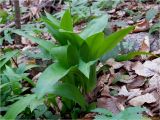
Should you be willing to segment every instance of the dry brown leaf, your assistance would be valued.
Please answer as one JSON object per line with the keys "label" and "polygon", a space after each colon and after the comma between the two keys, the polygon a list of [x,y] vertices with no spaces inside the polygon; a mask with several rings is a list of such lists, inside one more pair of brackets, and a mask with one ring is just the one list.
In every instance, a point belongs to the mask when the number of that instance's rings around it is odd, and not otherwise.
{"label": "dry brown leaf", "polygon": [[115,59],[111,58],[108,60],[107,60],[105,64],[109,65],[110,66],[114,68],[112,69],[117,69],[121,68],[124,64],[119,62],[116,62]]}
{"label": "dry brown leaf", "polygon": [[133,106],[140,106],[144,104],[145,103],[152,103],[156,102],[156,101],[155,97],[151,94],[150,93],[146,93],[146,94],[139,96],[138,96],[134,98],[129,101],[129,104]]}
{"label": "dry brown leaf", "polygon": [[144,66],[141,62],[139,62],[135,63],[135,64],[132,68],[132,70],[135,70],[135,73],[141,76],[148,77],[150,77],[154,75],[155,73],[156,72],[152,71],[149,69],[145,67]]}
{"label": "dry brown leaf", "polygon": [[149,30],[150,24],[149,26],[149,22],[145,19],[144,20],[136,24],[136,26],[133,32],[135,33],[140,32],[144,32],[148,30]]}
{"label": "dry brown leaf", "polygon": [[103,97],[98,99],[97,100],[97,107],[101,108],[105,108],[112,112],[112,113],[116,114],[120,112],[120,111],[117,105],[117,99],[113,97]]}
{"label": "dry brown leaf", "polygon": [[139,49],[140,51],[149,52],[150,51],[150,47],[149,36],[145,36],[144,40],[143,40]]}
{"label": "dry brown leaf", "polygon": [[140,76],[136,76],[138,77],[135,77],[133,81],[127,84],[127,87],[130,89],[138,88],[144,85],[145,81],[145,77]]}

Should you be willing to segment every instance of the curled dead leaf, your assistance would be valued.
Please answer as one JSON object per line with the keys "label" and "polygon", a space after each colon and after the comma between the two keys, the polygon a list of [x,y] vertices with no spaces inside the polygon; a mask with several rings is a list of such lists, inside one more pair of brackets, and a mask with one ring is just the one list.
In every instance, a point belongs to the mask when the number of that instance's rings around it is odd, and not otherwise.
{"label": "curled dead leaf", "polygon": [[148,30],[149,30],[150,26],[148,21],[145,19],[144,20],[136,24],[136,26],[133,32],[135,33],[140,32],[144,32]]}

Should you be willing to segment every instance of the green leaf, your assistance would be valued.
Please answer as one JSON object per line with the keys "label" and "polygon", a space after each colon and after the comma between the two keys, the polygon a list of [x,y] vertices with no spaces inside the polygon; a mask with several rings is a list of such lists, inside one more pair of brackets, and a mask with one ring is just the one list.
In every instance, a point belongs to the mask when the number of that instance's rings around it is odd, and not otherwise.
{"label": "green leaf", "polygon": [[0,69],[13,57],[18,54],[18,50],[13,50],[15,51],[10,51],[5,53],[5,54],[0,56],[1,57],[0,60]]}
{"label": "green leaf", "polygon": [[[86,41],[84,41],[80,48],[80,57],[81,57],[83,61],[87,62],[90,61],[89,56],[90,58],[89,54],[90,56],[90,50],[88,44],[87,45]],[[85,54],[84,55],[84,53],[85,53]]]}
{"label": "green leaf", "polygon": [[63,66],[67,68],[68,66],[67,53],[68,46],[58,46],[60,47],[55,47],[51,49],[51,53],[53,56],[54,58],[55,56],[55,60],[56,58],[58,62]]}
{"label": "green leaf", "polygon": [[66,38],[71,44],[76,46],[78,49],[80,47],[84,40],[77,34],[73,32],[68,31],[60,29],[59,31],[63,34],[61,35],[63,35],[65,36],[65,40]]}
{"label": "green leaf", "polygon": [[26,38],[27,38],[32,41],[38,43],[38,44],[49,52],[50,52],[50,51],[55,45],[52,43],[48,41],[38,38],[31,36],[22,31],[18,30],[14,30],[13,32]]}
{"label": "green leaf", "polygon": [[4,39],[10,43],[11,44],[13,44],[13,40],[14,41],[11,37],[11,34],[9,29],[5,29],[4,32]]}
{"label": "green leaf", "polygon": [[26,107],[35,99],[35,95],[28,95],[25,97],[23,97],[18,101],[11,105],[7,111],[7,112],[4,116],[5,119],[15,119],[18,114],[25,110]]}
{"label": "green leaf", "polygon": [[78,67],[79,69],[89,80],[85,82],[87,87],[87,92],[91,91],[93,88],[94,86],[95,88],[96,82],[96,71],[95,73],[96,69],[95,71],[96,59],[95,61],[91,61],[87,63],[82,61],[81,60]]}
{"label": "green leaf", "polygon": [[46,69],[45,70],[42,74],[38,80],[35,90],[35,92],[38,96],[38,98],[40,98],[44,96],[44,95],[48,93],[52,93],[53,92],[53,88],[52,90],[54,84],[66,75],[67,75],[70,70],[74,68],[74,67],[67,69],[63,68],[59,63],[55,63],[51,65]]}
{"label": "green leaf", "polygon": [[151,55],[156,56],[148,52],[138,51],[133,51],[135,52],[131,52],[127,54],[117,56],[115,59],[117,60],[115,61],[125,61],[130,60],[139,55]]}
{"label": "green leaf", "polygon": [[158,13],[158,10],[152,8],[151,10],[150,8],[149,12],[148,10],[146,14],[146,19],[149,21],[155,17]]}
{"label": "green leaf", "polygon": [[53,86],[53,94],[60,95],[58,96],[64,97],[68,99],[72,100],[77,103],[84,109],[85,109],[86,103],[84,98],[80,91],[77,89],[79,88],[77,88],[73,85],[66,83],[60,83],[62,84],[57,84]]}
{"label": "green leaf", "polygon": [[130,108],[126,108],[125,110],[114,116],[113,116],[112,120],[141,120],[142,118],[142,112],[146,110],[145,108],[137,107],[128,107]]}
{"label": "green leaf", "polygon": [[102,55],[104,55],[99,52],[101,52],[101,48],[102,49],[105,47],[104,42],[105,42],[104,39],[104,33],[100,32],[100,33],[95,34],[91,36],[86,39],[86,42],[89,47],[89,52],[88,59],[90,60],[94,60],[98,58]]}
{"label": "green leaf", "polygon": [[61,29],[63,29],[69,31],[73,31],[73,25],[71,15],[69,10],[66,10],[61,20],[60,26],[61,24]]}
{"label": "green leaf", "polygon": [[34,99],[30,104],[30,109],[32,113],[33,111],[33,110],[37,108],[39,106],[44,104],[43,101],[43,99]]}
{"label": "green leaf", "polygon": [[96,33],[102,32],[106,26],[108,22],[108,16],[106,15],[104,15],[100,17],[96,19],[95,19],[90,22],[89,23],[85,29],[80,33],[80,36],[84,39],[88,38],[90,36],[94,35]]}
{"label": "green leaf", "polygon": [[159,22],[155,24],[150,28],[149,32],[150,34],[156,31],[159,31],[160,29],[160,22]]}
{"label": "green leaf", "polygon": [[56,47],[51,50],[52,51],[51,53],[58,61],[61,65],[67,68],[71,66],[73,66],[79,63],[79,59],[78,50],[74,47],[71,45],[67,46],[62,46]]}
{"label": "green leaf", "polygon": [[49,20],[52,21],[52,24],[53,22],[56,27],[57,25],[57,28],[60,28],[60,24],[59,20],[58,20],[53,16],[47,12],[45,12],[46,15]]}
{"label": "green leaf", "polygon": [[100,57],[101,56],[105,53],[109,52],[111,50],[115,47],[116,47],[118,43],[122,40],[123,40],[124,37],[131,32],[134,28],[135,27],[128,27],[123,29],[122,29],[112,34],[105,38],[104,43],[102,45],[102,49],[100,49],[98,56]]}
{"label": "green leaf", "polygon": [[62,45],[66,45],[67,43],[67,41],[64,37],[59,31],[60,27],[58,26],[48,19],[44,17],[42,17],[42,19],[49,31],[54,38]]}
{"label": "green leaf", "polygon": [[79,62],[79,56],[77,48],[72,45],[69,45],[67,51],[67,55],[68,65],[70,66],[74,66],[78,64]]}
{"label": "green leaf", "polygon": [[109,116],[113,116],[113,113],[110,111],[104,108],[97,108],[93,110],[90,111],[93,112],[97,112],[97,113]]}
{"label": "green leaf", "polygon": [[[117,45],[128,33],[132,31],[134,27],[130,27],[126,28],[114,33],[109,36],[105,38],[104,39],[104,34],[101,32],[93,35],[87,38],[86,41],[87,45],[83,43],[81,47],[81,51],[80,49],[81,54],[80,54],[83,60],[87,62],[90,61],[95,60],[102,56],[103,54],[107,53],[113,49],[113,48],[117,46]],[[83,52],[85,52],[86,50],[87,55],[84,55]]]}

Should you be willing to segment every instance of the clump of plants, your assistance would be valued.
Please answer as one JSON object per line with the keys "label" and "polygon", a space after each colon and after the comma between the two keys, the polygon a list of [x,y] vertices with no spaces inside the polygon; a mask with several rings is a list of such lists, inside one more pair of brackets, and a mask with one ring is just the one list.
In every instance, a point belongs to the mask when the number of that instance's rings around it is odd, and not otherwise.
{"label": "clump of plants", "polygon": [[[50,115],[52,119],[57,117],[56,112],[62,118],[72,118],[74,119],[83,117],[79,115],[83,115],[96,107],[95,105],[88,103],[87,95],[95,88],[96,84],[96,66],[97,62],[101,56],[113,49],[124,37],[134,29],[134,27],[128,27],[118,31],[108,36],[104,35],[103,31],[107,23],[108,16],[104,15],[96,19],[92,20],[84,30],[80,33],[76,33],[74,32],[72,19],[69,10],[66,10],[60,22],[51,15],[47,13],[45,18],[43,15],[42,19],[51,35],[52,35],[59,44],[55,44],[51,41],[44,40],[36,37],[30,36],[27,32],[18,30],[14,30],[13,32],[27,38],[36,43],[45,50],[47,54],[51,56],[53,63],[46,68],[39,78],[36,84],[31,83],[33,86],[32,92],[23,96],[19,94],[15,96],[18,100],[11,105],[7,107],[7,113],[1,118],[6,119],[26,118],[22,115],[26,110],[28,114],[35,114],[31,117],[33,118],[37,115],[38,117],[43,116],[49,116]],[[44,114],[37,113],[37,110],[43,110],[45,106],[49,108],[44,112],[41,112]],[[16,83],[25,78],[28,82],[32,82],[28,79],[26,79],[26,76],[23,76],[17,80]],[[3,87],[3,83],[1,87],[3,90],[5,87],[12,86],[14,82],[12,83],[8,84]],[[4,70],[12,71],[6,66],[4,66]],[[52,109],[53,112],[48,112],[48,109]],[[2,74],[6,73],[2,71]],[[10,79],[13,80],[13,78]]]}

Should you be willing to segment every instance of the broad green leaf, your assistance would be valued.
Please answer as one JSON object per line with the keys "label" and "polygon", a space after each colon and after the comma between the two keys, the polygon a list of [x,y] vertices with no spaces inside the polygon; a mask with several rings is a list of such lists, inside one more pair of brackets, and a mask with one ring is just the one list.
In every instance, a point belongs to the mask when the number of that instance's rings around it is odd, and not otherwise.
{"label": "broad green leaf", "polygon": [[55,23],[53,24],[57,26],[57,28],[60,28],[60,24],[59,20],[58,20],[52,15],[47,12],[45,12],[46,15],[49,20],[53,23]]}
{"label": "broad green leaf", "polygon": [[69,45],[67,51],[67,55],[68,65],[70,66],[74,66],[78,64],[79,62],[79,56],[77,48],[72,45]]}
{"label": "broad green leaf", "polygon": [[61,29],[63,29],[69,31],[73,31],[73,24],[70,12],[69,10],[66,10],[61,20],[60,26],[61,24]]}
{"label": "broad green leaf", "polygon": [[33,110],[37,108],[39,106],[44,104],[43,99],[34,99],[30,104],[29,106],[31,111],[32,113],[33,111]]}
{"label": "broad green leaf", "polygon": [[44,95],[48,93],[52,93],[53,91],[53,85],[67,74],[68,74],[68,72],[72,69],[74,68],[67,69],[63,68],[59,63],[55,63],[51,65],[46,69],[45,70],[39,78],[35,89],[35,93],[37,94],[39,98],[43,97]]}
{"label": "broad green leaf", "polygon": [[0,69],[13,57],[18,54],[18,50],[13,50],[15,51],[10,51],[5,53],[5,54],[0,56],[1,57],[0,60]]}
{"label": "broad green leaf", "polygon": [[59,84],[55,84],[53,87],[53,94],[60,95],[58,96],[64,97],[68,99],[72,100],[77,103],[84,109],[85,109],[86,105],[85,99],[84,98],[80,91],[79,92],[78,88],[73,85],[66,83],[63,83]]}
{"label": "broad green leaf", "polygon": [[104,108],[97,108],[93,110],[90,111],[93,112],[97,112],[97,113],[109,116],[113,116],[113,113],[110,111]]}
{"label": "broad green leaf", "polygon": [[90,36],[94,35],[96,33],[102,32],[106,26],[108,22],[108,16],[106,15],[104,15],[100,17],[96,19],[95,19],[90,22],[89,23],[85,29],[80,33],[80,36],[84,39],[88,38]]}
{"label": "broad green leaf", "polygon": [[81,60],[78,67],[81,72],[88,78],[88,81],[86,81],[87,88],[87,92],[88,92],[93,89],[94,86],[95,88],[96,82],[96,74],[95,70],[96,72],[95,67],[96,61],[91,61],[87,63],[86,63],[82,61]]}
{"label": "broad green leaf", "polygon": [[67,68],[71,66],[73,66],[79,63],[79,59],[78,50],[74,47],[71,45],[67,46],[62,46],[56,47],[51,50],[51,54],[56,58],[61,65]]}
{"label": "broad green leaf", "polygon": [[105,46],[104,45],[104,33],[100,32],[100,33],[95,34],[91,36],[86,39],[86,42],[89,47],[89,57],[88,55],[89,60],[94,60],[100,57],[100,55],[99,55],[101,51],[101,48],[102,50]]}
{"label": "broad green leaf", "polygon": [[[90,61],[90,55],[89,57],[90,53],[90,49],[87,43],[85,42],[87,41],[84,41],[80,48],[80,56],[82,59],[82,60],[86,62]],[[84,53],[85,53],[85,54],[84,55]]]}
{"label": "broad green leaf", "polygon": [[142,120],[142,112],[146,110],[145,108],[137,107],[128,107],[130,108],[126,108],[125,110],[114,116],[113,117],[111,120],[134,120],[132,119],[137,120]]}
{"label": "broad green leaf", "polygon": [[103,43],[102,50],[100,50],[100,52],[98,56],[102,56],[104,53],[108,52],[114,48],[114,46],[115,48],[117,44],[122,40],[123,40],[124,37],[131,32],[134,28],[135,27],[130,26],[132,27],[128,27],[120,30],[112,34],[105,38],[104,45]]}
{"label": "broad green leaf", "polygon": [[49,52],[50,52],[50,51],[55,45],[52,43],[48,41],[38,38],[28,35],[24,32],[19,30],[14,30],[13,32],[26,38],[27,38],[32,41],[38,43],[38,44]]}
{"label": "broad green leaf", "polygon": [[53,58],[54,56],[56,60],[57,59],[60,64],[65,67],[68,67],[68,65],[67,52],[68,46],[58,46],[60,47],[55,47],[51,49],[51,53],[53,56]]}
{"label": "broad green leaf", "polygon": [[104,115],[96,115],[94,119],[95,120],[111,120],[113,119],[109,117]]}
{"label": "broad green leaf", "polygon": [[90,55],[89,60],[95,60],[102,56],[104,54],[108,52],[113,49],[113,48],[117,46],[118,43],[122,40],[123,40],[124,37],[133,30],[134,27],[127,27],[129,28],[125,28],[114,33],[105,38],[103,38],[103,33],[98,33],[88,38],[87,39],[86,41],[88,45],[90,50],[89,55],[89,57]]}
{"label": "broad green leaf", "polygon": [[125,61],[130,60],[139,55],[151,55],[156,56],[148,52],[138,51],[133,51],[135,52],[131,52],[127,54],[117,56],[115,59],[117,60],[115,61]]}
{"label": "broad green leaf", "polygon": [[67,43],[66,39],[64,37],[59,31],[60,27],[59,29],[59,26],[58,26],[48,19],[44,17],[42,17],[42,19],[49,31],[54,38],[62,45],[66,45]]}
{"label": "broad green leaf", "polygon": [[4,119],[7,119],[5,120],[10,119],[15,119],[18,114],[25,110],[26,107],[35,99],[35,95],[34,94],[32,95],[28,95],[25,97],[23,97],[18,101],[11,105],[7,111],[8,112],[4,115]]}
{"label": "broad green leaf", "polygon": [[63,34],[61,35],[63,35],[65,36],[65,40],[66,38],[71,44],[76,46],[78,49],[80,47],[84,40],[77,34],[73,32],[68,31],[60,29],[59,31]]}

